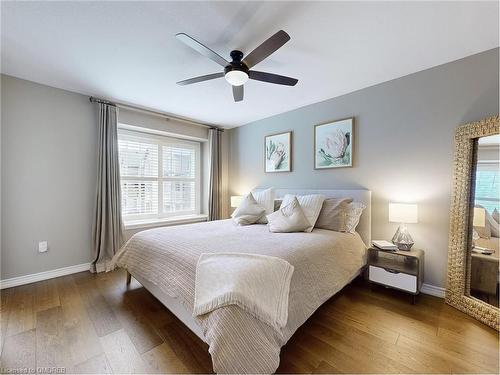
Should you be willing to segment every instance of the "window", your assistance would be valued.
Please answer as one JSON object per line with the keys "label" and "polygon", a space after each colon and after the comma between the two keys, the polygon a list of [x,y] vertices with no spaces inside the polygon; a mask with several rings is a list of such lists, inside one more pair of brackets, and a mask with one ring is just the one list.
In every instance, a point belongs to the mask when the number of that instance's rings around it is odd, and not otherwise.
{"label": "window", "polygon": [[477,167],[476,176],[475,199],[475,203],[482,206],[491,214],[495,208],[500,212],[500,191],[499,168],[498,163],[487,163],[478,162]]}
{"label": "window", "polygon": [[135,220],[167,218],[200,213],[200,143],[121,129],[119,129],[118,137],[122,200],[122,215],[125,222]]}

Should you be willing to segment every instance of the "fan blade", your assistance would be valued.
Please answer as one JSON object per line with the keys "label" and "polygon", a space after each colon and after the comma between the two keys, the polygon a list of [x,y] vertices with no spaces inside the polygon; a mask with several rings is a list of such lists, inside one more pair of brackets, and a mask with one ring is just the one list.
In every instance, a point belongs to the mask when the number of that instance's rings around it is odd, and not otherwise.
{"label": "fan blade", "polygon": [[233,92],[234,101],[237,102],[241,101],[243,100],[244,92],[244,86],[242,85],[238,86],[232,86]]}
{"label": "fan blade", "polygon": [[245,64],[250,68],[254,66],[266,58],[277,50],[285,44],[289,39],[290,41],[290,37],[284,30],[280,30],[256,48],[244,58]]}
{"label": "fan blade", "polygon": [[177,38],[188,46],[222,66],[225,67],[230,64],[229,62],[212,50],[191,37],[184,33],[180,33],[176,34]]}
{"label": "fan blade", "polygon": [[177,82],[178,85],[187,85],[191,84],[205,81],[224,77],[224,72],[219,72],[221,73],[215,73],[196,77]]}
{"label": "fan blade", "polygon": [[263,72],[257,71],[249,71],[249,78],[252,79],[270,83],[283,85],[294,86],[298,81],[298,79],[293,78],[270,73]]}

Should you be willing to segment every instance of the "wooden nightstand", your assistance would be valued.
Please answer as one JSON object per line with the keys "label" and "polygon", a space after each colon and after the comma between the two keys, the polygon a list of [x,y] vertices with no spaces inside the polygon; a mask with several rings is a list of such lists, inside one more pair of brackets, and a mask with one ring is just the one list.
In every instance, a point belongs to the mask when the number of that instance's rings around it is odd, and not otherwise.
{"label": "wooden nightstand", "polygon": [[373,247],[368,250],[367,270],[368,274],[368,280],[373,283],[404,291],[412,295],[412,302],[414,305],[416,296],[420,291],[424,276],[424,250],[398,251],[384,251]]}

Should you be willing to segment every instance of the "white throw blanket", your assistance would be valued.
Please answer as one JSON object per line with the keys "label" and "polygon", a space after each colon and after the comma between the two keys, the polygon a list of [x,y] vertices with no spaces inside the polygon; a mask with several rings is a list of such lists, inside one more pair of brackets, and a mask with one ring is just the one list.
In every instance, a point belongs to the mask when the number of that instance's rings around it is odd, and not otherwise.
{"label": "white throw blanket", "polygon": [[193,315],[197,316],[205,314],[227,305],[237,305],[258,319],[280,331],[286,325],[288,317],[288,300],[291,278],[295,268],[288,262],[280,258],[262,255],[238,253],[203,253],[199,258],[196,269],[195,295]]}

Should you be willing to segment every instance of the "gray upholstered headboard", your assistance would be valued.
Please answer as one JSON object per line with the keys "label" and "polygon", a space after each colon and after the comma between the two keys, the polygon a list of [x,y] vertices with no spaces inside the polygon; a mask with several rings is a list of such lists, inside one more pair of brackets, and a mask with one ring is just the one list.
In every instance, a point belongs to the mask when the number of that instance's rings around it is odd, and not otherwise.
{"label": "gray upholstered headboard", "polygon": [[[329,190],[325,189],[324,190],[306,189],[286,189],[276,188],[276,199],[281,199],[287,194],[301,195],[314,194],[321,194],[327,197],[337,198],[350,197],[356,201],[361,202],[366,205],[366,209],[364,210],[357,228],[355,229],[360,235],[367,247],[371,247],[371,191],[363,189],[353,189],[339,190],[333,189]],[[266,188],[256,188],[255,191],[262,190]]]}

